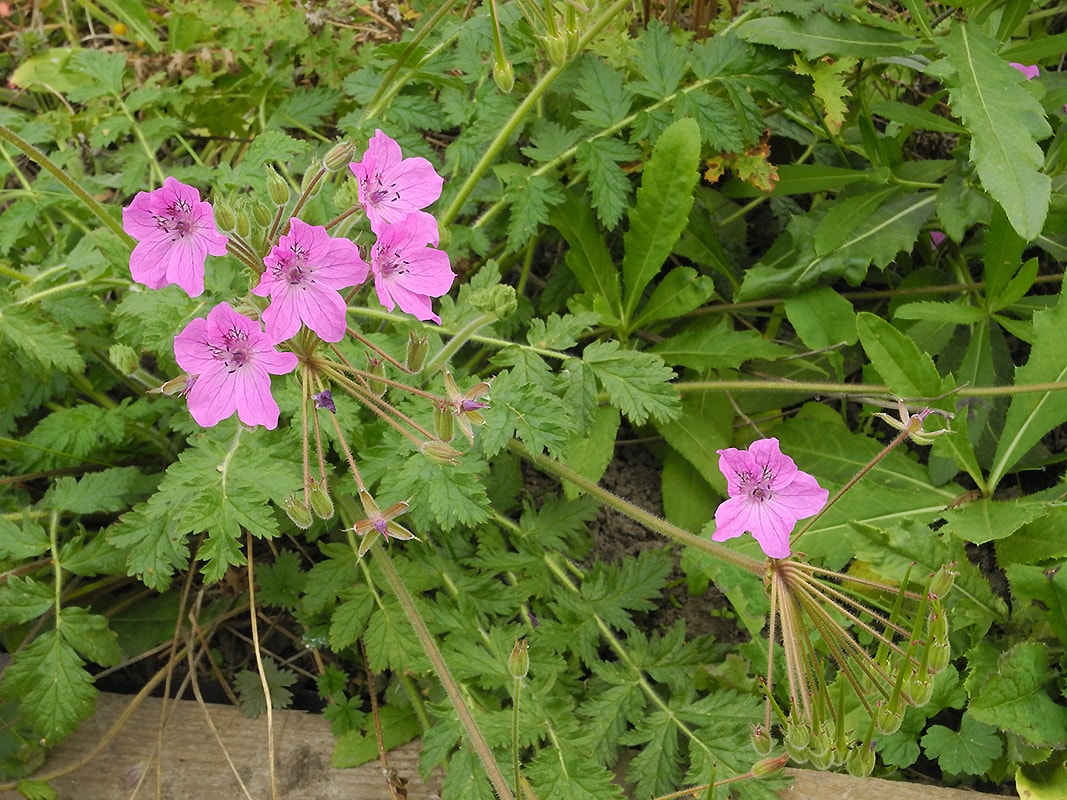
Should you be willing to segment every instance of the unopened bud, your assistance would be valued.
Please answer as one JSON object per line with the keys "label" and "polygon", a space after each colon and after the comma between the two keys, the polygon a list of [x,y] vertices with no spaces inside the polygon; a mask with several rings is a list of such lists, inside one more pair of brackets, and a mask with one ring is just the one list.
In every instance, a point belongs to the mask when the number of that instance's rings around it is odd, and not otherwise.
{"label": "unopened bud", "polygon": [[325,483],[312,479],[309,488],[309,497],[311,509],[317,517],[324,520],[331,519],[334,514],[334,505]]}
{"label": "unopened bud", "polygon": [[903,715],[899,702],[887,702],[882,704],[876,709],[875,716],[875,724],[878,731],[884,735],[890,735],[896,732],[901,727]]}
{"label": "unopened bud", "polygon": [[508,670],[510,675],[514,678],[523,678],[527,675],[529,668],[528,644],[526,638],[517,640],[508,660]]}
{"label": "unopened bud", "polygon": [[323,159],[323,166],[330,171],[335,171],[341,169],[351,162],[355,152],[355,146],[351,141],[345,140],[333,146]]}
{"label": "unopened bud", "polygon": [[242,208],[236,212],[235,232],[243,239],[247,238],[251,232],[251,221],[246,208]]}
{"label": "unopened bud", "polygon": [[180,397],[187,393],[192,387],[196,380],[196,376],[190,376],[184,374],[164,382],[160,387],[147,390],[147,394],[160,394],[170,397],[176,396]]}
{"label": "unopened bud", "polygon": [[288,184],[284,178],[271,166],[267,164],[267,182],[268,194],[272,202],[277,206],[283,206],[288,202],[290,195],[290,189]]}
{"label": "unopened bud", "polygon": [[443,442],[451,442],[454,436],[454,427],[455,417],[453,411],[447,406],[442,407],[435,402],[433,411],[434,427],[434,431],[439,440]]}
{"label": "unopened bud", "polygon": [[[368,354],[367,361],[367,372],[370,376],[379,377],[385,377],[385,367],[382,360]],[[368,376],[368,386],[371,392],[380,397],[384,395],[388,387],[384,382],[375,380]]]}
{"label": "unopened bud", "polygon": [[862,745],[850,751],[846,760],[846,768],[850,775],[854,777],[861,778],[868,777],[873,771],[875,764],[875,755],[873,742],[867,745]]}
{"label": "unopened bud", "polygon": [[493,78],[498,87],[505,93],[510,93],[514,87],[515,81],[514,70],[510,61],[502,57],[498,57],[495,62],[493,70]]}
{"label": "unopened bud", "polygon": [[118,343],[110,345],[108,352],[108,357],[112,364],[125,375],[129,375],[136,371],[140,365],[140,359],[139,355],[133,348],[126,344]]}
{"label": "unopened bud", "polygon": [[932,697],[933,689],[933,681],[927,676],[913,675],[907,684],[906,688],[908,695],[915,706],[920,707],[926,705]]}
{"label": "unopened bud", "polygon": [[768,755],[773,748],[774,740],[769,731],[761,724],[752,725],[750,736],[750,740],[757,754],[764,756]]}
{"label": "unopened bud", "polygon": [[498,319],[503,320],[513,315],[517,309],[518,303],[515,289],[510,285],[497,285],[477,290],[472,293],[469,301],[471,305],[481,311],[494,314]]}
{"label": "unopened bud", "polygon": [[433,440],[429,440],[421,445],[420,450],[425,457],[432,462],[437,464],[450,466],[455,464],[462,453],[444,442]]}
{"label": "unopened bud", "polygon": [[420,371],[425,361],[429,346],[427,336],[418,336],[414,332],[409,330],[409,336],[406,357],[406,366],[411,372],[416,373]]}
{"label": "unopened bud", "polygon": [[937,598],[944,598],[950,590],[954,582],[954,579],[957,574],[953,568],[955,564],[944,565],[938,569],[931,578],[929,592]]}
{"label": "unopened bud", "polygon": [[941,612],[936,612],[931,614],[929,624],[929,634],[931,639],[935,642],[947,643],[949,630],[948,619],[942,610]]}
{"label": "unopened bud", "polygon": [[565,65],[569,51],[568,40],[565,34],[557,32],[557,33],[547,35],[541,38],[542,43],[549,61],[554,67],[561,67]]}
{"label": "unopened bud", "polygon": [[754,764],[751,771],[754,777],[760,779],[766,778],[775,775],[783,769],[789,760],[787,756],[778,756],[763,759]]}
{"label": "unopened bud", "polygon": [[[936,640],[931,643],[929,654],[927,658],[927,668],[931,674],[935,674],[939,673],[945,669],[951,659],[951,646],[946,642],[940,642]],[[920,706],[927,701],[917,702]]]}
{"label": "unopened bud", "polygon": [[273,212],[264,204],[257,200],[252,203],[252,213],[253,217],[258,224],[263,227],[269,226],[273,219]]}
{"label": "unopened bud", "polygon": [[294,493],[284,499],[282,506],[285,512],[291,521],[298,527],[305,530],[311,527],[313,522],[313,518],[308,508]]}
{"label": "unopened bud", "polygon": [[808,757],[808,745],[811,739],[811,732],[809,727],[804,723],[790,722],[785,723],[783,742],[786,751],[792,759],[800,763],[807,761]]}
{"label": "unopened bud", "polygon": [[232,207],[227,203],[219,201],[214,204],[214,212],[216,224],[219,230],[224,233],[229,233],[233,231],[236,226],[236,216]]}

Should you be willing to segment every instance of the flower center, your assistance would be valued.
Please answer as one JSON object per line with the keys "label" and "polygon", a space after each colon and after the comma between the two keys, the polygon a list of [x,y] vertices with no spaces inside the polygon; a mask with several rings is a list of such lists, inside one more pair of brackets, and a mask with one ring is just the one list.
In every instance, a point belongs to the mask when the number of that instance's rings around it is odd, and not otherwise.
{"label": "flower center", "polygon": [[194,232],[191,207],[185,200],[177,199],[171,205],[167,207],[164,214],[156,215],[155,220],[159,229],[167,233],[173,234],[172,241],[177,241]]}
{"label": "flower center", "polygon": [[251,352],[247,339],[247,333],[236,328],[232,328],[222,336],[222,347],[212,347],[214,357],[224,363],[228,372],[233,373],[247,364],[251,361]]}
{"label": "flower center", "polygon": [[771,488],[775,478],[774,472],[764,466],[759,474],[751,471],[739,472],[738,476],[741,492],[756,501],[761,503],[770,499],[775,495]]}
{"label": "flower center", "polygon": [[400,199],[400,194],[395,189],[396,183],[385,184],[381,173],[376,173],[373,178],[374,187],[367,186],[371,204],[377,204],[385,202],[396,201]]}

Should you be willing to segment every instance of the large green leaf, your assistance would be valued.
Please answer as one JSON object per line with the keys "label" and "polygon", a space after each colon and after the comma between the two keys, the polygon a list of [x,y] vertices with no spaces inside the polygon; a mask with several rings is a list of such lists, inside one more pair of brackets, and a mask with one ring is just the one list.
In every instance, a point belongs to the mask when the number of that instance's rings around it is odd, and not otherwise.
{"label": "large green leaf", "polygon": [[642,183],[629,216],[629,229],[624,238],[623,275],[625,291],[623,318],[628,327],[645,288],[661,269],[686,225],[693,202],[693,191],[699,177],[698,166],[701,143],[699,126],[693,119],[681,119],[669,126],[661,135],[643,172]]}
{"label": "large green leaf", "polygon": [[[584,291],[606,303],[606,311],[617,320],[621,317],[621,299],[618,270],[604,241],[603,235],[597,227],[591,210],[585,200],[577,195],[571,194],[564,203],[553,208],[549,218],[552,225],[557,228],[569,245],[566,257],[566,263]],[[611,324],[610,320],[602,320],[607,324]]]}
{"label": "large green leaf", "polygon": [[1051,192],[1051,179],[1040,171],[1045,157],[1037,142],[1052,134],[1042,106],[1025,88],[1023,76],[998,55],[999,42],[981,33],[976,27],[964,22],[952,25],[949,35],[936,39],[945,57],[928,68],[929,73],[942,79],[949,88],[950,106],[971,134],[970,158],[975,164],[984,189],[1002,206],[1015,230],[1028,242],[1041,233],[1048,211]]}
{"label": "large green leaf", "polygon": [[942,390],[941,378],[929,355],[921,351],[912,340],[880,317],[867,312],[862,312],[856,317],[860,341],[872,364],[893,392],[902,398],[925,398],[937,396]]}
{"label": "large green leaf", "polygon": [[737,35],[749,41],[772,45],[780,49],[801,51],[809,60],[825,55],[850,56],[863,58],[899,55],[915,52],[919,41],[891,31],[878,29],[850,20],[840,20],[821,14],[815,14],[803,20],[788,16],[766,17],[748,20],[737,28]]}
{"label": "large green leaf", "polygon": [[[1055,389],[1035,392],[1021,392],[1013,395],[988,481],[990,491],[995,489],[1001,478],[1048,432],[1067,421],[1067,391]],[[1027,364],[1016,370],[1015,385],[1057,383],[1067,382],[1067,349],[1064,345],[1064,336],[1067,329],[1067,296],[1062,293],[1056,306],[1033,315],[1035,338]]]}

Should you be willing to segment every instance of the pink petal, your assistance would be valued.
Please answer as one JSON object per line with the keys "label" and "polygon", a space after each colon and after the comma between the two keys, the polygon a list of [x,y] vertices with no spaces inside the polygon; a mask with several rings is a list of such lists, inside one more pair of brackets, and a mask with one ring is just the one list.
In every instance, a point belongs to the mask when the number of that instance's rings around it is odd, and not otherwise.
{"label": "pink petal", "polygon": [[1010,66],[1016,69],[1024,75],[1025,75],[1028,81],[1040,76],[1040,68],[1036,65],[1026,65],[1016,62],[1009,62]]}

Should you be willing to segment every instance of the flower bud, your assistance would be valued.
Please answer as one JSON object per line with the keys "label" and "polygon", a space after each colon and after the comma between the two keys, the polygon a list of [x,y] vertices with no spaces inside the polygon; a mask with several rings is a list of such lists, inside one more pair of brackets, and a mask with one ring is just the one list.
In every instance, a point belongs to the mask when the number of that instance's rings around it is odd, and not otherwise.
{"label": "flower bud", "polygon": [[191,389],[196,380],[196,376],[190,376],[184,374],[164,382],[160,387],[147,390],[147,394],[161,394],[168,397],[178,396],[182,396]]}
{"label": "flower bud", "polygon": [[563,33],[556,33],[540,37],[549,61],[555,67],[560,67],[564,66],[567,60],[569,50],[568,39]]}
{"label": "flower bud", "polygon": [[311,527],[313,522],[313,518],[307,506],[294,494],[290,494],[283,502],[283,509],[291,521],[298,527],[305,530]]}
{"label": "flower bud", "polygon": [[774,775],[780,772],[785,766],[788,761],[788,756],[777,756],[763,759],[754,764],[751,771],[753,776],[758,779],[766,778]]}
{"label": "flower bud", "polygon": [[915,706],[920,707],[926,705],[932,697],[933,689],[933,681],[928,677],[917,675],[913,675],[906,685],[906,691],[912,702]]}
{"label": "flower bud", "polygon": [[224,233],[229,233],[233,231],[237,224],[235,213],[233,209],[228,203],[220,201],[215,203],[214,208],[214,212],[216,224],[219,230]]}
{"label": "flower bud", "polygon": [[[368,362],[366,371],[372,376],[379,377],[385,377],[385,367],[382,360],[368,354],[367,359]],[[380,397],[384,396],[388,385],[381,381],[377,381],[372,378],[368,377],[368,386],[370,391]]]}
{"label": "flower bud", "polygon": [[517,296],[513,287],[505,285],[497,285],[472,292],[469,302],[474,307],[481,311],[494,314],[500,320],[506,319],[514,314],[518,305]]}
{"label": "flower bud", "polygon": [[341,169],[351,162],[355,152],[355,146],[350,140],[344,140],[331,148],[323,159],[323,166],[330,171],[335,171]]}
{"label": "flower bud", "polygon": [[[927,668],[931,674],[935,674],[939,673],[945,669],[951,659],[951,646],[946,642],[940,642],[935,639],[930,646],[930,650],[927,659]],[[927,701],[917,702],[918,706],[923,704]]]}
{"label": "flower bud", "polygon": [[414,332],[409,330],[409,336],[406,357],[406,366],[412,373],[416,373],[420,371],[425,361],[426,356],[428,352],[428,336],[417,336]]}
{"label": "flower bud", "polygon": [[514,86],[515,80],[513,67],[510,61],[502,57],[498,57],[495,62],[493,70],[493,77],[498,87],[505,93],[510,93]]}
{"label": "flower bud", "polygon": [[875,764],[875,760],[874,743],[862,745],[851,750],[846,759],[846,768],[849,774],[854,777],[861,778],[868,777],[873,771]]}
{"label": "flower bud", "polygon": [[309,497],[311,509],[317,517],[324,520],[331,519],[334,514],[334,505],[325,483],[312,479],[309,488]]}
{"label": "flower bud", "polygon": [[930,582],[929,592],[937,598],[941,598],[945,597],[952,587],[954,579],[957,574],[953,568],[954,564],[941,566],[933,575]]}
{"label": "flower bud", "polygon": [[288,184],[284,178],[271,166],[267,164],[267,182],[268,194],[271,200],[275,205],[280,207],[285,205],[288,201],[290,196],[290,189]]}
{"label": "flower bud", "polygon": [[124,375],[129,375],[135,372],[140,365],[140,356],[131,346],[124,344],[117,343],[110,346],[108,352],[108,357],[112,364]]}
{"label": "flower bud", "polygon": [[903,715],[899,702],[887,702],[879,705],[875,712],[875,724],[878,731],[884,735],[890,735],[896,732],[901,727]]}
{"label": "flower bud", "polygon": [[273,212],[264,204],[257,200],[252,202],[252,213],[253,217],[258,224],[263,227],[269,226],[273,219]]}
{"label": "flower bud", "polygon": [[815,752],[809,750],[808,755],[808,762],[814,768],[820,770],[826,770],[835,765],[835,749],[832,747],[824,751]]}
{"label": "flower bud", "polygon": [[236,211],[236,215],[235,232],[240,238],[245,239],[251,234],[251,220],[249,216],[247,207],[243,207]]}
{"label": "flower bud", "polygon": [[949,629],[947,616],[942,612],[936,612],[931,614],[929,624],[929,634],[932,641],[943,643],[947,643]]}
{"label": "flower bud", "polygon": [[790,721],[785,724],[783,742],[786,751],[793,760],[802,763],[808,761],[808,745],[811,740],[811,729],[804,723]]}
{"label": "flower bud", "polygon": [[525,678],[528,672],[529,666],[528,643],[526,639],[517,640],[508,660],[508,672],[514,678]]}
{"label": "flower bud", "polygon": [[768,755],[774,747],[774,740],[769,731],[761,724],[757,724],[752,726],[750,734],[750,740],[757,754],[764,756]]}
{"label": "flower bud", "polygon": [[433,411],[434,427],[434,431],[438,439],[443,442],[451,442],[454,436],[454,427],[455,417],[452,410],[447,406],[442,407],[435,402]]}
{"label": "flower bud", "polygon": [[433,440],[429,440],[421,445],[420,450],[425,457],[432,462],[437,464],[450,466],[455,464],[462,453],[444,442]]}

